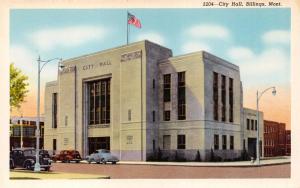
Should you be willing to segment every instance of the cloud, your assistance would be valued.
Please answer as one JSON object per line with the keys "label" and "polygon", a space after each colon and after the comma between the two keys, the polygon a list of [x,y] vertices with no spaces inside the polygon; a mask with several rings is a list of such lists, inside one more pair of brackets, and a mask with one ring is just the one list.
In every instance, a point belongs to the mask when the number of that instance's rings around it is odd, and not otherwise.
{"label": "cloud", "polygon": [[211,51],[211,47],[205,43],[199,42],[188,42],[184,44],[183,44],[182,48],[182,52],[184,53],[188,53],[198,51],[204,50],[207,51]]}
{"label": "cloud", "polygon": [[147,33],[143,33],[138,35],[137,38],[138,41],[144,40],[148,40],[156,43],[162,45],[165,43],[165,40],[163,36],[158,33],[154,32],[151,32]]}
{"label": "cloud", "polygon": [[254,53],[251,49],[244,47],[239,47],[235,48],[228,49],[228,55],[231,60],[236,64],[240,66],[241,73],[244,83],[249,84],[261,84],[266,83],[270,84],[277,83],[285,83],[289,81],[289,74],[290,62],[288,54],[280,48],[268,48],[264,50],[258,54]]}
{"label": "cloud", "polygon": [[224,27],[219,25],[213,24],[205,24],[203,25],[197,25],[190,27],[192,28],[187,29],[187,34],[195,38],[206,38],[221,39],[225,40],[229,39],[230,35],[230,33],[227,28]]}
{"label": "cloud", "polygon": [[35,32],[30,36],[30,38],[37,47],[42,50],[46,51],[51,50],[58,47],[74,47],[96,40],[103,39],[107,32],[107,30],[101,27],[97,26],[91,26],[85,25],[87,26],[72,26],[60,28],[52,28],[42,29]]}
{"label": "cloud", "polygon": [[228,53],[230,58],[233,60],[245,60],[250,59],[254,57],[254,53],[248,48],[244,47],[235,47],[230,49],[229,49]]}
{"label": "cloud", "polygon": [[[20,69],[24,74],[28,76],[29,88],[30,92],[33,92],[37,87],[37,61],[38,55],[29,49],[25,46],[17,44],[15,44],[10,46],[10,62],[14,63],[16,67]],[[41,73],[41,87],[43,88],[46,82],[54,80],[56,80],[57,74],[57,62],[53,61],[53,62],[46,65],[43,69]]]}
{"label": "cloud", "polygon": [[290,32],[286,30],[274,30],[267,32],[263,34],[262,39],[266,44],[290,44]]}

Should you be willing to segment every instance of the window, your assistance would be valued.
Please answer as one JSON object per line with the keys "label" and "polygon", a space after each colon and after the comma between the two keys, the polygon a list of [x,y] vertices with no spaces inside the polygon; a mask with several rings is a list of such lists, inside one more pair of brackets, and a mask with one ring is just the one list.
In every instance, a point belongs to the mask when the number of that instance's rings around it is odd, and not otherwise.
{"label": "window", "polygon": [[234,148],[234,136],[230,136],[230,150],[233,150]]}
{"label": "window", "polygon": [[214,120],[218,121],[218,73],[214,72],[213,73],[213,106],[214,116]]}
{"label": "window", "polygon": [[164,121],[170,121],[170,111],[164,111]]}
{"label": "window", "polygon": [[153,79],[152,86],[153,89],[155,89],[155,79]]}
{"label": "window", "polygon": [[90,82],[87,83],[88,93],[88,104],[89,114],[88,119],[89,125],[102,124],[106,124],[110,123],[110,78],[106,79],[98,80]]}
{"label": "window", "polygon": [[155,117],[155,111],[152,111],[152,120],[154,123],[156,118]]}
{"label": "window", "polygon": [[57,93],[53,93],[52,96],[52,128],[57,128]]}
{"label": "window", "polygon": [[53,150],[55,151],[57,148],[57,143],[56,139],[53,139]]}
{"label": "window", "polygon": [[163,135],[163,149],[166,150],[170,150],[171,136],[169,135]]}
{"label": "window", "polygon": [[222,78],[221,87],[221,91],[222,99],[221,97],[222,107],[222,121],[225,122],[226,120],[226,78],[223,74],[221,77]]}
{"label": "window", "polygon": [[131,109],[129,109],[128,112],[128,121],[131,121]]}
{"label": "window", "polygon": [[231,78],[229,78],[229,122],[233,122],[233,79]]}
{"label": "window", "polygon": [[179,72],[178,75],[178,120],[185,120],[186,118],[186,102],[185,83],[185,72]]}
{"label": "window", "polygon": [[250,130],[250,119],[247,119],[247,130]]}
{"label": "window", "polygon": [[164,80],[163,85],[163,94],[164,102],[170,102],[171,100],[171,74],[167,74],[163,76],[163,82]]}
{"label": "window", "polygon": [[222,149],[225,150],[227,149],[227,139],[226,135],[222,135]]}
{"label": "window", "polygon": [[177,149],[185,149],[185,135],[177,135]]}
{"label": "window", "polygon": [[254,120],[252,118],[251,123],[251,130],[254,130]]}
{"label": "window", "polygon": [[257,120],[255,120],[255,130],[257,130]]}
{"label": "window", "polygon": [[219,135],[214,135],[214,149],[217,150],[219,149]]}

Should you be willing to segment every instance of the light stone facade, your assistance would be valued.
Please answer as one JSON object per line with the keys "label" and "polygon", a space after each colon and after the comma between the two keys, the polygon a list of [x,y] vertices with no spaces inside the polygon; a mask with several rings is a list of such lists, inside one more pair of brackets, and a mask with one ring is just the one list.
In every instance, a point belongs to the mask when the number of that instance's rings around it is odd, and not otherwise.
{"label": "light stone facade", "polygon": [[[243,148],[245,148],[248,152],[250,156],[256,158],[256,147],[257,129],[255,129],[255,125],[257,121],[257,111],[253,109],[245,108],[243,108],[243,120],[242,124],[243,134]],[[260,147],[263,147],[264,145],[264,116],[262,111],[259,111],[259,137],[261,139],[259,139],[262,144]],[[264,156],[264,149],[260,149],[260,155],[263,156]],[[253,146],[250,140],[255,141],[254,143],[255,145]],[[251,124],[255,123],[254,124],[254,125]]]}
{"label": "light stone facade", "polygon": [[[174,158],[175,153],[189,160],[194,160],[198,150],[202,160],[209,160],[211,149],[213,149],[215,154],[225,159],[239,157],[243,148],[243,141],[245,137],[243,124],[242,85],[240,79],[239,67],[204,51],[173,57],[171,50],[146,40],[115,48],[62,61],[65,67],[59,73],[57,81],[47,83],[45,91],[45,149],[52,150],[54,139],[56,139],[56,150],[69,149],[77,149],[84,157],[90,153],[90,147],[89,138],[109,138],[109,149],[121,160],[131,160],[144,161],[157,153],[158,149],[162,150],[163,157]],[[88,97],[88,82],[98,80],[110,78],[110,123],[89,125],[89,111],[90,103]],[[213,72],[219,73],[218,79],[221,84],[221,75],[226,76],[226,118],[223,122],[220,115],[218,120],[214,120],[213,102]],[[185,120],[178,120],[178,97],[177,82],[178,72],[185,72]],[[164,74],[171,74],[171,102],[165,103],[163,98],[164,94],[163,78]],[[229,78],[233,78],[233,121],[229,121]],[[53,128],[53,93],[57,93],[57,128]],[[178,149],[178,135],[185,135],[184,149]],[[222,113],[221,108],[221,88],[218,88],[218,114]],[[214,145],[214,135],[219,135],[219,141],[220,149],[215,150]],[[164,110],[170,110],[170,121],[164,121]],[[226,135],[226,149],[222,149],[222,135]],[[169,139],[168,149],[164,149],[164,136]],[[230,135],[234,138],[233,146],[230,150]]]}

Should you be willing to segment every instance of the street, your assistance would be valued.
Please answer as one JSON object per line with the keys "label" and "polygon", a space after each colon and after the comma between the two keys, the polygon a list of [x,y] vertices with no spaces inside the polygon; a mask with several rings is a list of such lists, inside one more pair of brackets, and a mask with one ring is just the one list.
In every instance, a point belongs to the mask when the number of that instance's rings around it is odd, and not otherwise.
{"label": "street", "polygon": [[193,179],[202,178],[290,178],[291,170],[291,165],[289,164],[272,165],[268,166],[254,167],[207,167],[199,166],[195,167],[189,166],[172,166],[164,165],[166,166],[142,164],[144,165],[136,164],[119,164],[115,165],[107,164],[98,164],[68,163],[70,164],[62,163],[53,163],[52,166],[51,171],[56,172],[60,172],[90,174],[98,174],[110,176],[111,179],[130,179],[128,178],[137,179],[180,179],[189,178]]}

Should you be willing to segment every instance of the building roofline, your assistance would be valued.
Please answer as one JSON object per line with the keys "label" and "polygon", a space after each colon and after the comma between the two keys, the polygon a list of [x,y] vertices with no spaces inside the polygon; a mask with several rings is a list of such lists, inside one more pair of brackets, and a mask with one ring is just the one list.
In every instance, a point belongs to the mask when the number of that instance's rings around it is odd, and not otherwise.
{"label": "building roofline", "polygon": [[127,48],[133,46],[141,44],[145,44],[146,46],[146,42],[147,43],[158,46],[161,48],[167,49],[170,50],[172,50],[168,48],[153,42],[148,40],[141,40],[143,41],[139,41],[131,43],[128,44],[115,47],[106,49],[99,51],[94,52],[87,54],[75,57],[64,60],[63,61],[62,63],[69,63],[69,62],[83,58],[85,58],[91,56],[97,55],[105,53],[112,51],[119,50],[123,48]]}
{"label": "building roofline", "polygon": [[57,80],[53,80],[55,81],[46,82],[46,87],[52,86],[56,86],[57,84]]}

